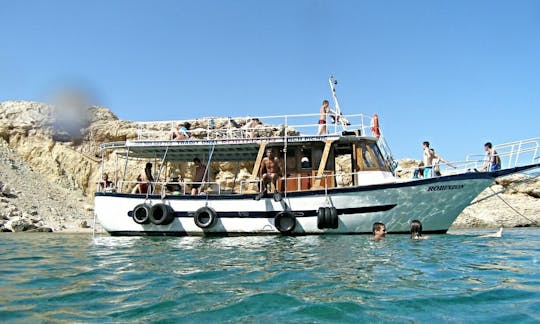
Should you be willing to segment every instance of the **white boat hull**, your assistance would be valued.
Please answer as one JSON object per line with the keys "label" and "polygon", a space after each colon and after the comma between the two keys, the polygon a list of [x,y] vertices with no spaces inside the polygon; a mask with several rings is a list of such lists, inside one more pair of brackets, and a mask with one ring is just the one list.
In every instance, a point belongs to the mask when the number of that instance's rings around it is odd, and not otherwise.
{"label": "white boat hull", "polygon": [[[332,189],[327,191],[323,190],[282,194],[282,201],[276,202],[271,195],[258,201],[254,199],[254,195],[188,196],[168,196],[163,198],[158,195],[141,195],[106,193],[96,193],[95,202],[95,212],[98,220],[104,229],[112,235],[168,235],[175,236],[284,234],[297,235],[320,234],[371,234],[373,222],[384,222],[389,233],[405,233],[409,231],[410,220],[417,219],[422,221],[424,233],[445,233],[464,208],[481,192],[493,182],[493,177],[484,173],[472,173],[430,179],[387,184]],[[132,216],[134,207],[141,204],[145,204],[150,207],[156,204],[164,204],[170,206],[174,212],[174,219],[168,225],[144,224],[136,223]],[[337,214],[337,228],[319,228],[318,211],[320,207],[334,207]],[[207,228],[201,228],[194,222],[194,214],[200,207],[209,207],[216,212],[215,222]],[[295,217],[295,225],[292,231],[281,231],[276,226],[275,215],[285,210],[290,211]]]}

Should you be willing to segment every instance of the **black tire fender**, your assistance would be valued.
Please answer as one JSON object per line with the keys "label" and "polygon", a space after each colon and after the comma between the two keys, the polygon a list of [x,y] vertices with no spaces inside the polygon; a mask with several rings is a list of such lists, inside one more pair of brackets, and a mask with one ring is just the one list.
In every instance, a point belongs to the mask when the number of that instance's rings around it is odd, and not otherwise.
{"label": "black tire fender", "polygon": [[213,208],[205,206],[198,209],[194,214],[194,221],[197,226],[204,229],[205,228],[209,228],[213,226],[215,222],[217,217],[217,213],[216,212]]}
{"label": "black tire fender", "polygon": [[147,204],[140,204],[134,207],[132,214],[132,217],[135,222],[139,224],[148,224],[150,220],[149,218],[151,211],[151,207]]}
{"label": "black tire fender", "polygon": [[168,205],[160,203],[151,206],[149,218],[152,223],[156,225],[167,225],[171,223],[174,219],[174,210]]}
{"label": "black tire fender", "polygon": [[327,228],[326,221],[326,208],[324,207],[319,207],[317,217],[317,226],[320,230],[321,229]]}
{"label": "black tire fender", "polygon": [[337,212],[337,209],[334,207],[329,207],[329,210],[327,210],[327,215],[329,215],[330,222],[329,222],[328,226],[333,229],[337,229],[339,224],[339,220]]}
{"label": "black tire fender", "polygon": [[289,234],[293,231],[294,231],[296,224],[296,218],[292,212],[288,211],[282,211],[277,214],[274,219],[274,224],[277,229],[282,233],[285,234]]}

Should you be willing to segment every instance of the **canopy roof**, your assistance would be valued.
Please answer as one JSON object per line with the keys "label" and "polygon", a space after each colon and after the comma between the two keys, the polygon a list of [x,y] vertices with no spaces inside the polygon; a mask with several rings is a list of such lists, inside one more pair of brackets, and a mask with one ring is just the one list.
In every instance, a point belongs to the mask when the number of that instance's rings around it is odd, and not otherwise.
{"label": "canopy roof", "polygon": [[340,143],[345,143],[357,141],[361,138],[364,140],[376,140],[369,137],[362,137],[354,136],[309,136],[258,138],[214,140],[203,140],[199,139],[180,141],[161,140],[157,141],[131,141],[111,143],[103,145],[101,149],[126,149],[130,158],[153,159],[155,158],[167,161],[191,161],[196,157],[202,158],[212,156],[212,161],[238,161],[255,160],[258,154],[260,148],[263,144],[267,147],[284,147],[286,142],[288,147],[294,147],[308,144],[310,145],[316,142],[323,143],[327,141],[337,141]]}

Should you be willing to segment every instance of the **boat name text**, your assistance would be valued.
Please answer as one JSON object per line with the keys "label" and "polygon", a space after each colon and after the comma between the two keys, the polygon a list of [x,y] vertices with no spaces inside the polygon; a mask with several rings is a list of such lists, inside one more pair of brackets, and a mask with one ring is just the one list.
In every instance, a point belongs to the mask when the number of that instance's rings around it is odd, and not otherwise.
{"label": "boat name text", "polygon": [[464,185],[462,184],[460,185],[445,185],[429,186],[427,190],[428,192],[431,191],[439,191],[450,190],[463,189],[464,187]]}

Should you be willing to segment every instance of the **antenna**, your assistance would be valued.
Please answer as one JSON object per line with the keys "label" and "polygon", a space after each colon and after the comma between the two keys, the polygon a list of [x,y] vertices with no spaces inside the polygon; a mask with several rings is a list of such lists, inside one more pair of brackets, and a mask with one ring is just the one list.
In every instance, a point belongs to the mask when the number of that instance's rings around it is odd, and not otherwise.
{"label": "antenna", "polygon": [[337,79],[336,81],[332,75],[331,75],[329,79],[329,83],[331,90],[335,108],[335,114],[340,116],[341,112],[336,94],[336,90],[335,85],[337,85]]}
{"label": "antenna", "polygon": [[337,85],[338,81],[333,78],[332,74],[329,79],[329,83],[331,90],[334,103],[335,109],[329,111],[331,115],[335,120],[335,121],[337,125],[337,122],[341,123],[343,130],[346,130],[348,125],[350,125],[349,121],[344,117],[343,116],[341,111],[336,93],[336,90],[335,85]]}

